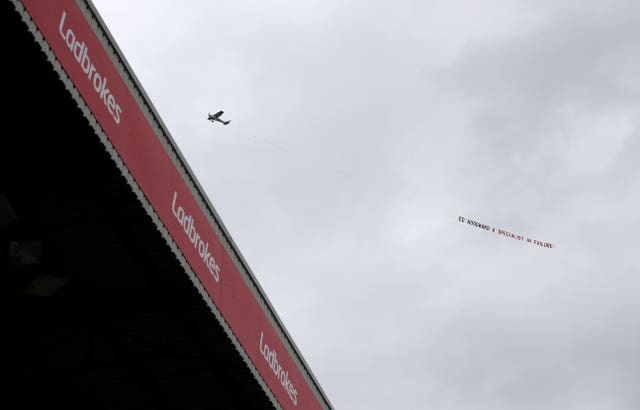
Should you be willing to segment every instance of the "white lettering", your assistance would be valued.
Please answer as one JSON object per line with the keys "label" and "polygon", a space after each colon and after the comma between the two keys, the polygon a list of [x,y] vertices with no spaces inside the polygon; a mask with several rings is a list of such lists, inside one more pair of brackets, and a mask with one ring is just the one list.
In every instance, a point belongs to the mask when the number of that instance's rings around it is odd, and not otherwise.
{"label": "white lettering", "polygon": [[121,120],[122,109],[118,104],[115,98],[107,87],[108,79],[99,73],[97,69],[93,64],[90,59],[87,46],[84,42],[78,41],[75,34],[71,28],[65,28],[66,12],[63,10],[59,26],[59,33],[64,40],[75,59],[81,67],[82,71],[86,74],[94,89],[101,99],[116,123],[119,124]]}
{"label": "white lettering", "polygon": [[177,193],[175,190],[172,203],[172,213],[178,221],[189,240],[193,245],[207,268],[214,278],[216,282],[219,282],[221,268],[216,262],[213,255],[209,252],[209,243],[204,241],[200,236],[195,226],[193,215],[187,215],[185,210],[180,206],[176,207],[177,197]]}
{"label": "white lettering", "polygon": [[263,357],[274,373],[276,377],[285,390],[296,407],[298,403],[297,392],[288,375],[288,371],[284,370],[281,365],[277,360],[277,353],[266,344],[263,341],[263,333],[261,330],[259,345],[259,349]]}

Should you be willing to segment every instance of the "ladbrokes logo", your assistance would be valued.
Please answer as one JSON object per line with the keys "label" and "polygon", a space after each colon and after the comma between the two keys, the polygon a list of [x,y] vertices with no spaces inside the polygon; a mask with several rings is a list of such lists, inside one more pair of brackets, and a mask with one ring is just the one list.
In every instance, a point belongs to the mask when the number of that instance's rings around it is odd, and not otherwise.
{"label": "ladbrokes logo", "polygon": [[298,393],[295,387],[289,378],[289,374],[278,361],[276,351],[271,347],[263,342],[263,332],[261,331],[259,344],[260,352],[267,363],[272,370],[294,404],[297,406],[298,400]]}
{"label": "ladbrokes logo", "polygon": [[196,249],[199,255],[217,283],[219,282],[220,276],[220,267],[215,260],[209,249],[209,243],[205,242],[196,228],[193,216],[187,214],[182,206],[176,205],[177,199],[177,192],[174,191],[172,206],[172,211],[175,217],[179,222],[190,241]]}
{"label": "ladbrokes logo", "polygon": [[121,119],[122,109],[118,104],[115,98],[107,86],[108,80],[105,76],[100,74],[96,66],[91,61],[88,48],[84,42],[78,40],[74,32],[71,28],[65,28],[66,12],[63,10],[59,27],[59,32],[69,48],[78,63],[92,84],[93,88],[99,95],[115,122],[119,124]]}

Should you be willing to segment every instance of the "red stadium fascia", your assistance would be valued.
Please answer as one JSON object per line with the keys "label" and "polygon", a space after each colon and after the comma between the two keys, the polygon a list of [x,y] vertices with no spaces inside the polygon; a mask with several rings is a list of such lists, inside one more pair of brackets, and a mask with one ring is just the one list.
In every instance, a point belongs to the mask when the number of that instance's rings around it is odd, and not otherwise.
{"label": "red stadium fascia", "polygon": [[[101,25],[94,8],[88,3],[69,0],[42,1],[34,0],[15,0],[16,6],[23,6],[64,72],[97,123],[99,133],[103,134],[130,176],[129,182],[143,195],[143,200],[157,218],[156,224],[170,237],[177,256],[184,260],[206,294],[217,317],[221,316],[244,352],[243,356],[260,376],[283,409],[327,409],[331,406],[259,287],[224,228],[213,209],[203,204],[206,199],[165,130],[159,131],[145,114],[151,105],[132,75],[118,62],[124,60],[113,47],[115,43]],[[111,57],[101,39],[110,47]],[[122,76],[118,67],[130,76]],[[144,101],[139,104],[140,93]]]}

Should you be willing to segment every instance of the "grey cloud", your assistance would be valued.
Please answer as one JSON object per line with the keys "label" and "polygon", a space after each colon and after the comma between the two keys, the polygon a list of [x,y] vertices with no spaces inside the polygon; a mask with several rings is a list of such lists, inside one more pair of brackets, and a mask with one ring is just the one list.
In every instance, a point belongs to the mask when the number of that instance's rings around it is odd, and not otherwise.
{"label": "grey cloud", "polygon": [[[640,9],[634,2],[490,2],[486,3],[390,2],[379,5],[357,2],[307,3],[166,3],[150,10],[127,5],[128,14],[107,14],[106,19],[136,71],[246,259],[336,408],[371,409],[636,409],[640,351],[634,343],[640,335],[637,268],[640,155],[638,24]],[[558,245],[551,251],[457,222],[458,215]],[[203,115],[220,106],[233,122],[223,130],[210,127]],[[174,24],[165,33],[151,30],[166,20]],[[129,30],[137,19],[150,22],[138,30]],[[98,2],[99,10],[109,11],[109,2]]]}

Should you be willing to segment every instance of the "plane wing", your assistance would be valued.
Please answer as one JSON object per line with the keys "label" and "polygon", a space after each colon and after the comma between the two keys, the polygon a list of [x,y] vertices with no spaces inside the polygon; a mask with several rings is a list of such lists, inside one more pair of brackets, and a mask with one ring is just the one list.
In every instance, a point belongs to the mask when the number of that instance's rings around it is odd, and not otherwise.
{"label": "plane wing", "polygon": [[212,116],[215,118],[217,118],[223,114],[223,111],[221,111],[223,110],[219,111],[215,114]]}

